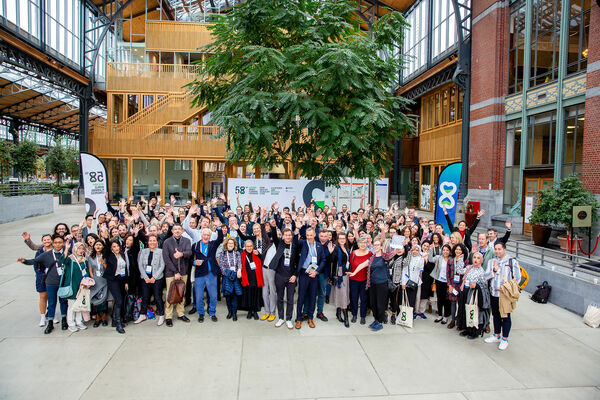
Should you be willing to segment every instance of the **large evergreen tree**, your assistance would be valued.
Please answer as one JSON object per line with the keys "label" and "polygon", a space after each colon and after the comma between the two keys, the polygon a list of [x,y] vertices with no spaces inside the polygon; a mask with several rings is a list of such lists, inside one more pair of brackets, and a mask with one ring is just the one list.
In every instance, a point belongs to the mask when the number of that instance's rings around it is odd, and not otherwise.
{"label": "large evergreen tree", "polygon": [[413,126],[403,111],[408,101],[393,94],[402,64],[402,57],[390,57],[400,45],[406,24],[400,13],[390,12],[377,21],[370,33],[361,30],[355,2],[328,0],[249,0],[218,19],[211,29],[215,41],[204,50],[212,54],[199,69],[198,78],[189,85],[194,93],[194,105],[206,105],[212,112],[212,122],[223,127],[221,132],[228,140],[228,159],[233,162],[241,161],[267,168],[289,161],[294,166],[295,176],[320,177],[329,183],[338,183],[341,177],[349,175],[359,178],[373,178],[390,169],[392,148],[395,139]]}

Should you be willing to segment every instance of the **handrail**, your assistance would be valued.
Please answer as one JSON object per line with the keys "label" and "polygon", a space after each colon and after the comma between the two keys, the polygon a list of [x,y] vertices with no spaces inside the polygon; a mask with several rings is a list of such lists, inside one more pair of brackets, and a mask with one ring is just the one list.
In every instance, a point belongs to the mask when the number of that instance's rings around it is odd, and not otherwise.
{"label": "handrail", "polygon": [[138,63],[116,62],[107,62],[107,73],[122,75],[125,73],[129,74],[134,73],[139,73],[148,72],[160,74],[172,74],[176,73],[185,74],[190,74],[190,78],[194,78],[200,65],[191,64],[170,64],[148,63]]}
{"label": "handrail", "polygon": [[[122,130],[117,125],[97,124],[93,134],[95,138],[101,138],[111,136],[115,136],[124,139],[133,139],[142,140],[147,139],[151,140],[168,135],[187,134],[197,134],[201,137],[206,136],[220,140],[218,136],[221,127],[212,125],[146,125],[140,124],[130,126],[128,130]],[[153,135],[142,137],[141,133],[145,133],[149,130],[154,131]]]}

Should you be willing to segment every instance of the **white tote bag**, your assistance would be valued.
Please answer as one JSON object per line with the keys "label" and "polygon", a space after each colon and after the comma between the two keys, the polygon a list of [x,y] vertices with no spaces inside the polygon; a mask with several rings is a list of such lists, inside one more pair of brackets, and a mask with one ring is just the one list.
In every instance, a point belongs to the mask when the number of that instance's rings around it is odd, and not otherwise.
{"label": "white tote bag", "polygon": [[273,244],[272,244],[267,251],[264,258],[263,265],[267,266],[267,267],[271,268],[270,264],[274,257],[276,253],[276,246]]}
{"label": "white tote bag", "polygon": [[477,299],[477,291],[473,289],[471,299],[465,304],[466,316],[466,324],[467,328],[478,328],[479,322],[478,307],[476,299]]}
{"label": "white tote bag", "polygon": [[591,327],[596,328],[600,327],[600,307],[596,304],[590,304],[587,308],[586,312],[583,318],[583,322]]}
{"label": "white tote bag", "polygon": [[87,312],[91,311],[91,306],[90,289],[80,286],[75,301],[73,305],[73,312]]}
{"label": "white tote bag", "polygon": [[403,326],[411,328],[413,327],[413,308],[409,304],[408,297],[405,290],[403,290],[402,303],[399,308],[400,308],[398,317],[396,321],[397,324]]}

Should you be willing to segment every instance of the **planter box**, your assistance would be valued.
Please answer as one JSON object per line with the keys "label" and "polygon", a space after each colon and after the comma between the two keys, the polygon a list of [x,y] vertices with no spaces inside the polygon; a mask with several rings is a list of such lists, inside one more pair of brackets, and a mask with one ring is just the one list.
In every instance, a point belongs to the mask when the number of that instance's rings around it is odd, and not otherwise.
{"label": "planter box", "polygon": [[63,205],[67,205],[72,203],[72,197],[71,193],[67,193],[69,194],[60,194],[59,197],[59,204]]}

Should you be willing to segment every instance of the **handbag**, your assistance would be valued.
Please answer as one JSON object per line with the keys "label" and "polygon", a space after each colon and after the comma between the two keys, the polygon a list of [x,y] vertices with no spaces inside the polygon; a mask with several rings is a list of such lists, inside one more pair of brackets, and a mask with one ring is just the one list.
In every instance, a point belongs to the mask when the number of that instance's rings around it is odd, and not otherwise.
{"label": "handbag", "polygon": [[406,288],[415,289],[419,288],[418,287],[418,284],[415,282],[409,279],[406,284]]}
{"label": "handbag", "polygon": [[397,325],[399,325],[411,328],[413,327],[413,308],[409,304],[408,296],[405,290],[403,290],[402,304],[400,305],[400,309],[399,316],[396,321]]}
{"label": "handbag", "polygon": [[583,322],[589,326],[594,328],[598,328],[600,325],[600,306],[596,304],[590,304],[587,308],[586,312],[583,318]]}
{"label": "handbag", "polygon": [[77,296],[73,305],[73,312],[82,312],[86,311],[87,312],[91,311],[91,300],[90,289],[82,286],[81,285],[78,291]]}
{"label": "handbag", "polygon": [[398,287],[398,285],[393,283],[391,279],[388,279],[388,288],[389,292],[395,292]]}
{"label": "handbag", "polygon": [[465,304],[466,318],[466,324],[467,328],[478,328],[479,322],[478,306],[476,301],[477,297],[477,291],[472,289],[471,294],[472,292],[471,299]]}
{"label": "handbag", "polygon": [[68,286],[62,286],[63,281],[64,277],[64,274],[62,275],[61,280],[61,285],[58,290],[57,294],[59,298],[68,298],[72,296],[73,294],[72,283],[72,279],[73,273],[71,269],[71,271],[70,282]]}
{"label": "handbag", "polygon": [[182,302],[184,298],[185,286],[185,282],[182,280],[173,280],[170,285],[168,293],[167,300],[169,304],[178,304]]}

